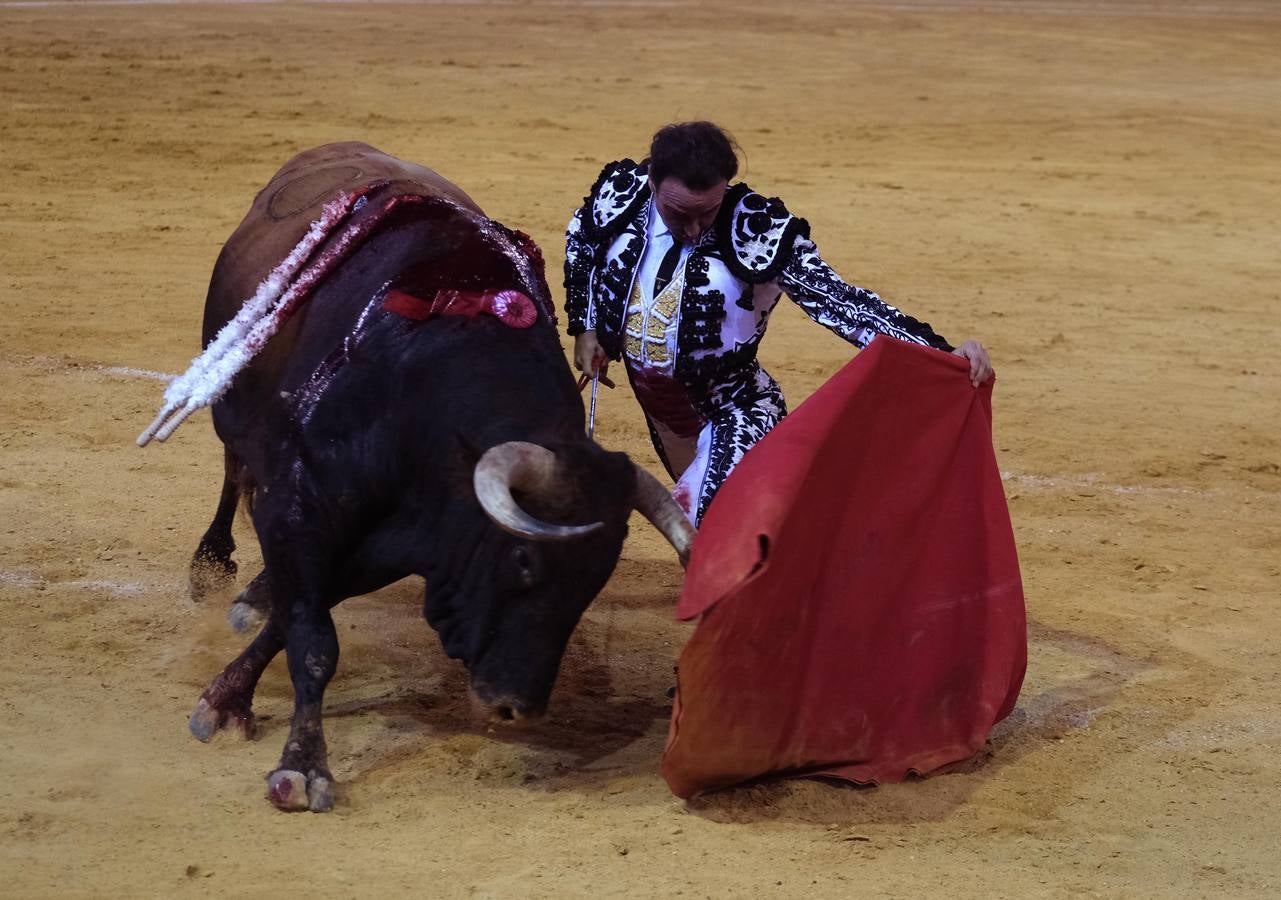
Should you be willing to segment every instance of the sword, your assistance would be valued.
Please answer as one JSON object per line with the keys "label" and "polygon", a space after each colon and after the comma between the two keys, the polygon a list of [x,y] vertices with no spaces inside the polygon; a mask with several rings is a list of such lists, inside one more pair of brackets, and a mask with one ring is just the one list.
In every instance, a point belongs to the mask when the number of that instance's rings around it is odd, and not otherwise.
{"label": "sword", "polygon": [[594,439],[594,429],[596,414],[597,395],[600,377],[598,368],[593,375],[591,383],[591,392],[587,433],[589,439]]}
{"label": "sword", "polygon": [[608,377],[601,374],[606,361],[605,354],[601,353],[593,358],[593,372],[589,376],[585,371],[578,379],[577,386],[580,393],[584,390],[590,381],[592,390],[591,391],[587,432],[588,437],[594,439],[594,430],[596,414],[596,407],[599,385],[602,381],[608,388],[613,388],[614,384]]}

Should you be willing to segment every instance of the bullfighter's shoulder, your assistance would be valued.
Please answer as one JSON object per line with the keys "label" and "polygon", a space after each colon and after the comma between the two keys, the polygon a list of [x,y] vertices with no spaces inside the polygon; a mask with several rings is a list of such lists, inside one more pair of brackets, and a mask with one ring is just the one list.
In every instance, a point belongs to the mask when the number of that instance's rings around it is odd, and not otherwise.
{"label": "bullfighter's shoulder", "polygon": [[807,221],[790,213],[778,197],[766,198],[741,182],[729,188],[720,210],[717,225],[717,237],[720,254],[735,276],[751,283],[763,283],[777,276],[790,259],[796,237],[809,235],[809,225]]}
{"label": "bullfighter's shoulder", "polygon": [[606,164],[584,202],[586,214],[583,218],[583,227],[590,239],[596,241],[615,236],[649,198],[648,177],[648,167],[646,163],[637,163],[630,159],[624,159]]}

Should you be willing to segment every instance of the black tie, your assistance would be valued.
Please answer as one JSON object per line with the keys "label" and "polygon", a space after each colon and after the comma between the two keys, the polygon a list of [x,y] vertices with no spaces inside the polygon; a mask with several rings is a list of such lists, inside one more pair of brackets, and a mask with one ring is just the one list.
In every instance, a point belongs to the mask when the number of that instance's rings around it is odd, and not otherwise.
{"label": "black tie", "polygon": [[662,259],[655,279],[654,290],[654,297],[658,296],[670,282],[675,272],[676,267],[681,255],[681,244],[675,241]]}

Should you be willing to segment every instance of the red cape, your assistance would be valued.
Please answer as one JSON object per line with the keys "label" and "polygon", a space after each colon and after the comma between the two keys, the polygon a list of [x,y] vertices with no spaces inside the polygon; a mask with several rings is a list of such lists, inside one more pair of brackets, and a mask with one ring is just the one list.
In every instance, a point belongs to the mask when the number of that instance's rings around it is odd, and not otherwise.
{"label": "red cape", "polygon": [[663,776],[678,797],[771,776],[833,776],[861,783],[898,781],[967,758],[982,747],[992,726],[1013,710],[1026,667],[1026,624],[1021,580],[1005,497],[991,442],[991,381],[975,390],[968,380],[968,362],[946,353],[879,337],[752,449],[738,465],[707,512],[696,540],[677,611],[679,619],[702,618],[679,660],[678,691],[662,766]]}

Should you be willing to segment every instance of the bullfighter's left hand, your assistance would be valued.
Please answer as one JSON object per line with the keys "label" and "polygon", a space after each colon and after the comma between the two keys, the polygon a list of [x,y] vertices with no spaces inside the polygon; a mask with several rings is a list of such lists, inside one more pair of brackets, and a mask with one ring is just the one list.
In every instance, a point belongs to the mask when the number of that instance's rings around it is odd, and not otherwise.
{"label": "bullfighter's left hand", "polygon": [[976,388],[991,378],[994,373],[988,353],[984,347],[977,341],[968,340],[952,351],[954,355],[968,360],[970,364],[970,378],[972,385]]}

